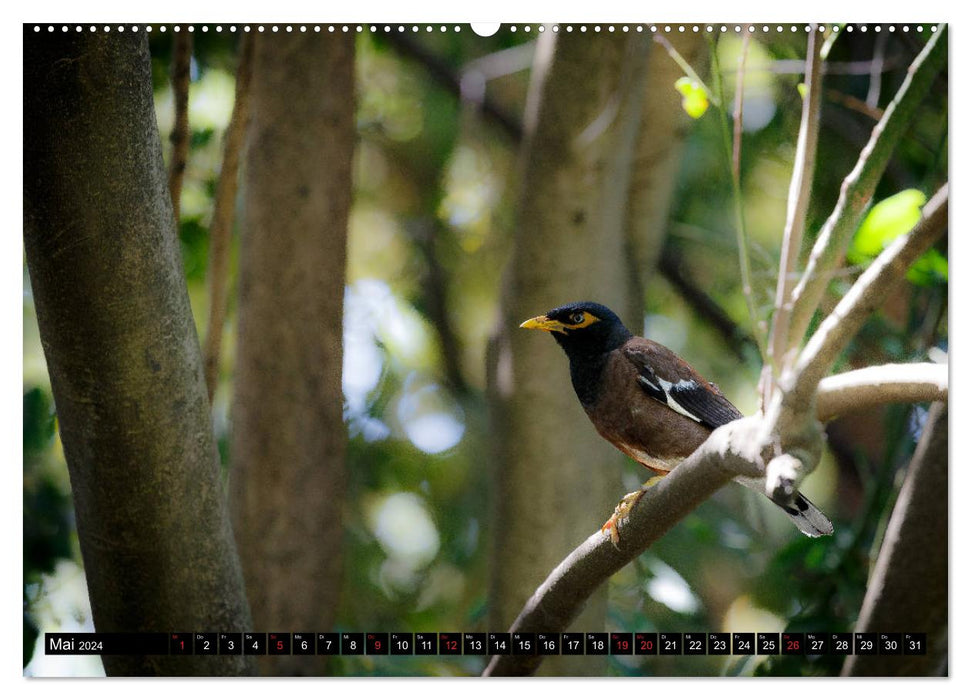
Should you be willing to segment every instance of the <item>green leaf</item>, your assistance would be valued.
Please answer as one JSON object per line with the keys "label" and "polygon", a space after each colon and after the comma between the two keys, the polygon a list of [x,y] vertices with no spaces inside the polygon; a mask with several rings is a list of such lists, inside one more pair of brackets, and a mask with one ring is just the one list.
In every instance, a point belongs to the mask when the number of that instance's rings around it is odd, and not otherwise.
{"label": "green leaf", "polygon": [[915,189],[909,189],[898,193],[878,203],[872,207],[857,231],[850,252],[859,256],[860,262],[874,258],[896,238],[908,232],[920,220],[920,208],[926,203],[927,197],[923,192]]}
{"label": "green leaf", "polygon": [[920,286],[929,286],[941,283],[948,283],[948,259],[936,249],[931,248],[914,263],[908,271],[907,277],[911,282]]}
{"label": "green leaf", "polygon": [[801,82],[797,84],[797,90],[801,98],[805,99],[807,94],[808,89],[806,83]]}
{"label": "green leaf", "polygon": [[695,81],[690,78],[685,76],[678,79],[675,84],[675,88],[682,96],[682,107],[687,114],[694,119],[698,119],[706,112],[709,106],[709,102],[708,97],[704,89]]}
{"label": "green leaf", "polygon": [[[867,264],[875,258],[895,239],[911,230],[920,219],[922,206],[926,203],[927,197],[922,191],[908,188],[874,205],[858,229],[846,258],[853,264]],[[948,282],[948,259],[936,249],[930,249],[913,264],[906,275],[913,284],[925,286]]]}

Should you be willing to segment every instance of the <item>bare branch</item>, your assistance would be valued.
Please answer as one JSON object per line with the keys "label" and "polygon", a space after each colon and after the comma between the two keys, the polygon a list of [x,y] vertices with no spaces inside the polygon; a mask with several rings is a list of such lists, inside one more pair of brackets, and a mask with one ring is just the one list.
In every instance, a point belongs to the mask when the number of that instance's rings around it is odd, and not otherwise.
{"label": "bare branch", "polygon": [[791,377],[784,380],[788,386],[783,386],[795,406],[810,399],[821,379],[829,371],[836,359],[867,318],[885,299],[894,284],[903,278],[909,268],[946,230],[948,219],[948,187],[946,183],[924,207],[920,220],[912,230],[891,243],[866,270],[823,322],[801,352]]}
{"label": "bare branch", "polygon": [[[715,431],[707,441],[675,470],[648,491],[632,510],[623,527],[619,550],[613,547],[602,533],[594,533],[561,562],[527,602],[509,631],[558,632],[567,627],[593,592],[613,574],[648,548],[690,512],[736,476],[762,478],[767,448],[771,449],[772,438],[764,438],[764,422],[756,416],[739,420]],[[922,363],[868,368],[830,377],[820,384],[817,411],[821,419],[849,410],[898,401],[926,401],[947,396],[947,370],[945,365]],[[489,676],[533,674],[543,660],[543,656],[494,656],[482,675]]]}
{"label": "bare branch", "polygon": [[756,342],[703,288],[686,274],[681,254],[672,245],[668,244],[663,247],[658,265],[658,271],[700,317],[710,324],[717,333],[723,338],[726,348],[730,351],[741,361],[747,361],[749,351],[759,351]]}
{"label": "bare branch", "polygon": [[193,48],[193,35],[188,32],[181,32],[175,35],[173,47],[172,74],[172,84],[175,112],[174,124],[170,138],[172,145],[172,153],[168,181],[177,230],[180,222],[180,205],[182,186],[187,163],[190,140],[188,110],[191,60]]}
{"label": "bare branch", "polygon": [[870,81],[867,96],[865,101],[868,106],[872,108],[877,108],[879,103],[881,89],[883,66],[886,50],[886,46],[890,35],[886,33],[882,33],[877,36],[874,47],[874,56],[871,62],[871,68],[869,77]]}
{"label": "bare branch", "polygon": [[774,443],[779,454],[787,453],[796,457],[802,467],[781,477],[769,468],[767,479],[767,492],[779,503],[795,493],[800,483],[818,462],[822,438],[820,424],[815,418],[816,410],[805,410],[814,405],[818,385],[846,344],[866,319],[885,298],[892,286],[904,276],[908,268],[927,247],[943,233],[947,218],[947,188],[946,184],[925,207],[920,221],[912,231],[894,241],[860,277],[809,341],[798,358],[795,369],[784,371],[765,411],[766,417],[761,438],[764,443]]}
{"label": "bare branch", "polygon": [[827,422],[840,415],[892,403],[918,403],[938,401],[946,401],[948,396],[948,368],[946,364],[930,363],[914,363],[910,364],[890,364],[863,368],[828,377],[819,382],[817,391],[816,414],[818,420]]}
{"label": "bare branch", "polygon": [[864,101],[835,89],[830,89],[826,91],[826,98],[834,103],[839,104],[846,108],[864,115],[878,122],[883,116],[884,110],[868,106]]}
{"label": "bare branch", "polygon": [[234,107],[225,135],[223,160],[215,198],[213,215],[210,230],[209,266],[208,271],[210,300],[207,332],[204,345],[204,370],[209,397],[212,401],[218,381],[223,329],[227,306],[230,243],[238,181],[239,162],[248,119],[249,87],[251,72],[253,45],[252,35],[244,34],[240,40],[240,52],[237,70]]}
{"label": "bare branch", "polygon": [[[622,526],[619,549],[614,547],[607,536],[599,532],[593,534],[557,566],[529,600],[509,631],[556,632],[565,629],[583,607],[589,596],[613,574],[645,550],[700,504],[736,476],[761,477],[760,455],[754,449],[758,418],[744,418],[713,431],[709,439],[674,471],[645,493]],[[544,656],[493,656],[483,676],[527,675],[535,672]]]}
{"label": "bare branch", "polygon": [[740,181],[740,169],[744,96],[744,84],[746,60],[750,41],[750,34],[747,29],[742,31],[742,44],[736,72],[736,85],[733,115],[732,172],[736,181]]}
{"label": "bare branch", "polygon": [[818,139],[822,90],[822,63],[816,27],[813,23],[809,33],[805,72],[806,95],[804,99],[797,148],[788,198],[787,213],[780,260],[780,267],[775,300],[775,313],[767,351],[767,361],[763,376],[763,397],[770,397],[774,382],[773,372],[778,371],[779,363],[776,353],[785,349],[792,306],[790,297],[795,278],[798,256],[801,249],[812,185]]}
{"label": "bare branch", "polygon": [[836,207],[820,232],[811,254],[807,267],[793,293],[793,307],[787,346],[791,348],[799,346],[830,280],[833,270],[842,258],[897,144],[904,134],[918,107],[947,59],[946,25],[941,25],[912,64],[900,88],[878,124],[874,128],[867,146],[862,151],[855,167],[844,180]]}

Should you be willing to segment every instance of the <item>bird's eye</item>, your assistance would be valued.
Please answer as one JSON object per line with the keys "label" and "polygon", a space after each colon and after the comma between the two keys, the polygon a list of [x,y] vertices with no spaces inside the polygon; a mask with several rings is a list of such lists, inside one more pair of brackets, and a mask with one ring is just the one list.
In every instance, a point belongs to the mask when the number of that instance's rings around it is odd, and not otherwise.
{"label": "bird's eye", "polygon": [[575,312],[570,315],[569,319],[572,324],[580,324],[584,322],[585,317],[584,313],[580,312]]}

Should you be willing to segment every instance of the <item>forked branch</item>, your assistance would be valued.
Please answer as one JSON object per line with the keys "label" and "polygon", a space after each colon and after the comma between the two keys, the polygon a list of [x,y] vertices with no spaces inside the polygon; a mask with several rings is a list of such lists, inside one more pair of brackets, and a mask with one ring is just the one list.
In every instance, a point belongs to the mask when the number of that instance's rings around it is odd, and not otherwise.
{"label": "forked branch", "polygon": [[806,268],[791,297],[792,311],[787,344],[787,348],[795,348],[799,346],[835,269],[842,259],[882,176],[897,144],[905,133],[915,113],[947,59],[947,26],[941,25],[912,64],[905,79],[880,121],[874,128],[870,140],[861,153],[856,165],[842,184],[837,205],[819,233]]}

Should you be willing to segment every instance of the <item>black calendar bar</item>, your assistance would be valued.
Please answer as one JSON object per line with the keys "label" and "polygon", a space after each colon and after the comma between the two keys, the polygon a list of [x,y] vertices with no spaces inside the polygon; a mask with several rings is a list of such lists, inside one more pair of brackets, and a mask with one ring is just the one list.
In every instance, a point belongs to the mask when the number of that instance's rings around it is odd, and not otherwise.
{"label": "black calendar bar", "polygon": [[907,655],[928,653],[926,633],[833,633],[829,632],[783,633],[662,632],[472,633],[330,632],[326,633],[246,632],[94,633],[61,632],[45,633],[44,651],[49,655],[314,655],[562,655],[833,655]]}
{"label": "black calendar bar", "polygon": [[169,633],[145,633],[141,634],[119,633],[45,633],[44,651],[47,655],[169,655]]}

